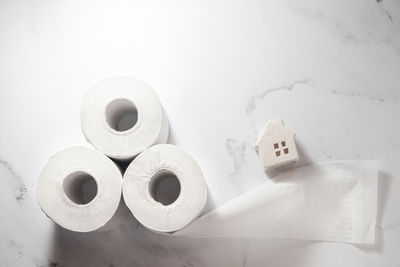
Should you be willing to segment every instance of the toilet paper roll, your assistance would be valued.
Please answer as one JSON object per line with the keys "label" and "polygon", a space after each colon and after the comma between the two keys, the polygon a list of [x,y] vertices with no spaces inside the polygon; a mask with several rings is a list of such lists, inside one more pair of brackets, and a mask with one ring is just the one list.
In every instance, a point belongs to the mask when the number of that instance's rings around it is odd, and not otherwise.
{"label": "toilet paper roll", "polygon": [[[284,172],[220,206],[198,218],[206,197],[204,181],[195,177],[201,177],[201,172],[191,157],[174,146],[166,145],[159,145],[146,150],[132,162],[124,176],[123,195],[129,208],[137,219],[148,228],[171,235],[194,238],[222,238],[226,237],[253,238],[282,238],[344,242],[362,244],[373,244],[375,240],[375,231],[377,208],[377,161],[335,161],[315,163],[300,167]],[[159,203],[160,196],[153,194],[153,181],[163,169],[172,172],[180,178],[181,194],[174,203],[165,206]],[[189,180],[193,185],[186,184]],[[166,192],[159,191],[160,195]],[[199,185],[198,180],[202,181]]]}
{"label": "toilet paper roll", "polygon": [[142,152],[142,151],[155,144],[165,143],[168,139],[169,127],[167,116],[155,92],[146,84],[136,79],[129,77],[116,77],[102,81],[89,90],[83,102],[81,109],[81,124],[82,130],[88,141],[97,149],[110,157],[118,159],[130,159]]}
{"label": "toilet paper roll", "polygon": [[134,159],[125,172],[123,182],[123,193],[124,199],[128,207],[136,218],[145,226],[153,231],[162,232],[172,232],[182,228],[199,216],[204,207],[207,197],[207,187],[201,169],[194,159],[185,151],[175,146],[167,144],[161,144],[149,148]]}
{"label": "toilet paper roll", "polygon": [[122,174],[113,162],[101,153],[97,151],[82,147],[74,147],[62,151],[51,157],[42,171],[39,177],[37,185],[37,197],[40,207],[49,218],[62,227],[71,231],[86,232],[97,230],[103,231],[111,229],[117,225],[123,219],[124,213],[124,206],[121,200],[122,186]]}

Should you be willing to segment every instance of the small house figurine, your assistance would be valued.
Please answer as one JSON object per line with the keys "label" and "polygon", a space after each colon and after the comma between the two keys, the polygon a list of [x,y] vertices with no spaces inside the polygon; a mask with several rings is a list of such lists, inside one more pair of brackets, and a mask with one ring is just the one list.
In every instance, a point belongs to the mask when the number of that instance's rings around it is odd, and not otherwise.
{"label": "small house figurine", "polygon": [[255,149],[261,162],[265,170],[270,170],[297,161],[299,157],[298,154],[294,138],[295,134],[286,128],[282,120],[271,120],[267,122],[267,123],[262,133],[258,139],[256,143]]}

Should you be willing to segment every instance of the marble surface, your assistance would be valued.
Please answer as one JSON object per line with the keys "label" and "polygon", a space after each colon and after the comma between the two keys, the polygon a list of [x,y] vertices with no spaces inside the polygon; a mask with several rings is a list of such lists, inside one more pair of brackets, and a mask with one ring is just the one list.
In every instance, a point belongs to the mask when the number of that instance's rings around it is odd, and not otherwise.
{"label": "marble surface", "polygon": [[[303,1],[70,1],[12,1],[2,0],[0,7],[0,266],[109,266],[382,266],[400,266],[400,163],[400,4],[399,0]],[[287,127],[297,134],[301,163],[335,159],[375,159],[379,161],[379,205],[376,246],[357,246],[349,244],[290,240],[250,239],[193,239],[163,236],[148,231],[131,216],[127,217],[122,225],[111,232],[79,234],[60,229],[42,213],[36,202],[35,183],[40,172],[50,155],[71,145],[87,145],[80,129],[79,111],[82,98],[88,88],[101,80],[116,75],[130,75],[144,80],[156,90],[169,116],[171,125],[171,142],[186,149],[197,159],[205,174],[210,193],[207,210],[223,203],[269,179],[262,170],[253,147],[257,137],[268,119],[283,118]]]}

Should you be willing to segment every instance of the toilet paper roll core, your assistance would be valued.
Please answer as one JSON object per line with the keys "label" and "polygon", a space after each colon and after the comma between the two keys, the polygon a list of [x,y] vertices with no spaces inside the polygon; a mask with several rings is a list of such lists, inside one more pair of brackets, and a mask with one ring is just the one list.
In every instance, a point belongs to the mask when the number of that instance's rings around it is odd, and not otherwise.
{"label": "toilet paper roll core", "polygon": [[78,205],[88,204],[96,197],[98,189],[97,183],[94,177],[92,177],[89,173],[82,171],[75,171],[65,177],[63,181],[63,191],[65,195],[69,200]]}
{"label": "toilet paper roll core", "polygon": [[148,187],[151,197],[156,201],[160,203],[165,206],[169,205],[176,201],[180,194],[181,185],[177,177],[171,170],[162,169],[150,178]]}

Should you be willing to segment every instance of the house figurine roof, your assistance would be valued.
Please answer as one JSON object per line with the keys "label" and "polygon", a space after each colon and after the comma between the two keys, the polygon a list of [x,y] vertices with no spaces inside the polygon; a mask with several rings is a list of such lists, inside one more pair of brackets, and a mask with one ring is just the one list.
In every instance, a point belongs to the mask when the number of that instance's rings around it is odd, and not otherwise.
{"label": "house figurine roof", "polygon": [[278,167],[289,164],[298,160],[299,156],[298,155],[297,149],[294,138],[295,134],[286,128],[282,120],[278,119],[268,121],[263,131],[256,142],[255,149],[262,164],[265,170],[269,170]]}

